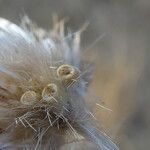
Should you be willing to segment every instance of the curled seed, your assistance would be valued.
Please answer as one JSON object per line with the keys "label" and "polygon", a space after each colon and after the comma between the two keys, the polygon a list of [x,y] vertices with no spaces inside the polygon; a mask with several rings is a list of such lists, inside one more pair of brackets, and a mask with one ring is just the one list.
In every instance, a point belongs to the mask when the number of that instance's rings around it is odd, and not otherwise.
{"label": "curled seed", "polygon": [[60,65],[62,66],[58,67],[57,72],[57,76],[59,77],[64,81],[66,81],[64,82],[68,84],[67,85],[72,83],[75,79],[79,77],[79,73],[80,73],[79,69],[73,66],[71,66],[66,64],[64,65]]}
{"label": "curled seed", "polygon": [[54,83],[50,83],[52,84],[48,84],[43,90],[42,93],[42,97],[45,101],[49,101],[48,102],[53,100],[54,99],[55,99],[56,94],[57,96],[57,85],[54,84]]}
{"label": "curled seed", "polygon": [[27,91],[22,95],[20,100],[22,104],[28,105],[32,105],[35,104],[36,100],[37,102],[37,94],[33,91]]}

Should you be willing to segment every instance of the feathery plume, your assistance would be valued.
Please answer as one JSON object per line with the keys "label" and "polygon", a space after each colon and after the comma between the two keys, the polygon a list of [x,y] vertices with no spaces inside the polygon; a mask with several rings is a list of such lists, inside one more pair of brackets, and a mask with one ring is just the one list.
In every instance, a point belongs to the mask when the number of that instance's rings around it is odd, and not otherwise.
{"label": "feathery plume", "polygon": [[88,140],[98,145],[101,150],[118,150],[117,146],[103,133],[99,131],[97,127],[91,111],[88,107],[86,103],[85,97],[92,73],[90,68],[86,68],[87,62],[82,59],[82,52],[80,49],[80,35],[82,31],[80,30],[74,34],[65,35],[64,30],[64,20],[57,22],[52,30],[47,31],[32,23],[29,18],[25,16],[22,21],[20,27],[0,17],[0,149],[13,150],[19,149],[38,150],[44,149],[59,150],[63,144],[84,139]]}

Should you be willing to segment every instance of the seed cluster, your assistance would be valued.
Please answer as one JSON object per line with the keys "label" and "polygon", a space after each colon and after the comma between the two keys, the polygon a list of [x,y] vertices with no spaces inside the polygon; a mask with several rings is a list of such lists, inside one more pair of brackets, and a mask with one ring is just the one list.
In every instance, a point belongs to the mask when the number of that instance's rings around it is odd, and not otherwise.
{"label": "seed cluster", "polygon": [[83,58],[83,53],[80,48],[80,34],[85,28],[85,26],[75,33],[65,32],[64,20],[59,21],[57,18],[54,18],[54,28],[46,31],[34,24],[27,16],[23,17],[20,27],[5,19],[0,18],[0,97],[0,150],[8,149],[9,150],[22,150],[26,149],[31,150],[35,149],[36,150],[60,150],[63,145],[75,141],[79,141],[82,137],[89,141],[98,145],[99,149],[108,150],[118,150],[118,147],[104,134],[97,128],[96,121],[90,104],[92,101],[92,106],[96,104],[92,97],[86,95],[87,90],[92,78],[93,71],[91,63]]}
{"label": "seed cluster", "polygon": [[[66,87],[67,86],[68,86],[75,82],[75,80],[79,77],[79,73],[80,73],[79,69],[73,66],[66,64],[64,65],[62,65],[57,68],[57,75]],[[42,97],[41,95],[42,100],[43,100],[50,103],[51,102],[56,101],[56,97],[58,94],[58,88],[56,84],[54,83],[49,83],[49,84],[45,86],[42,92]],[[38,93],[37,93],[34,91],[28,90],[30,91],[27,91],[22,95],[20,100],[22,104],[27,105],[32,105],[39,101],[38,97]]]}

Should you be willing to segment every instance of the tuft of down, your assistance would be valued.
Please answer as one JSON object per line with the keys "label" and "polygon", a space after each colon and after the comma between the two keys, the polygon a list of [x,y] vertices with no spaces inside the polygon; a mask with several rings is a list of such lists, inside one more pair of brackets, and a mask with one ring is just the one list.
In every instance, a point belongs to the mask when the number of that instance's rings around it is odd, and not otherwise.
{"label": "tuft of down", "polygon": [[58,150],[65,144],[74,141],[86,139],[98,145],[100,150],[118,150],[117,146],[103,133],[99,131],[97,127],[91,111],[86,104],[85,97],[89,83],[90,83],[92,73],[91,69],[87,67],[87,62],[82,59],[82,52],[80,49],[80,38],[81,30],[73,34],[64,34],[64,20],[55,23],[54,28],[48,31],[39,28],[30,21],[28,17],[24,17],[19,27],[7,20],[0,18],[0,149],[13,150],[22,150],[26,149],[31,150],[42,150],[40,149],[49,150]]}

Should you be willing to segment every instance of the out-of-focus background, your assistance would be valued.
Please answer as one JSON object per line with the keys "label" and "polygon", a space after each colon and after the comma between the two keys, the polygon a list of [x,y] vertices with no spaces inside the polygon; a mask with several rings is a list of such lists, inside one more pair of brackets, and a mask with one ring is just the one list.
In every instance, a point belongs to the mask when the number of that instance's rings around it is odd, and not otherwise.
{"label": "out-of-focus background", "polygon": [[[77,30],[86,22],[90,22],[89,26],[82,36],[82,49],[88,49],[85,53],[87,57],[91,56],[94,61],[96,66],[95,68],[94,79],[91,88],[94,93],[101,98],[103,104],[107,107],[113,110],[113,112],[101,108],[96,108],[97,117],[104,129],[114,140],[119,146],[121,150],[148,150],[150,143],[150,64],[150,0],[0,0],[0,16],[8,19],[18,24],[20,19],[25,13],[40,26],[47,29],[50,27],[53,15],[56,14],[61,18],[68,17],[70,18],[66,25],[73,31]],[[72,149],[90,149],[95,149],[91,145],[85,146],[79,144],[76,146],[72,146]]]}

